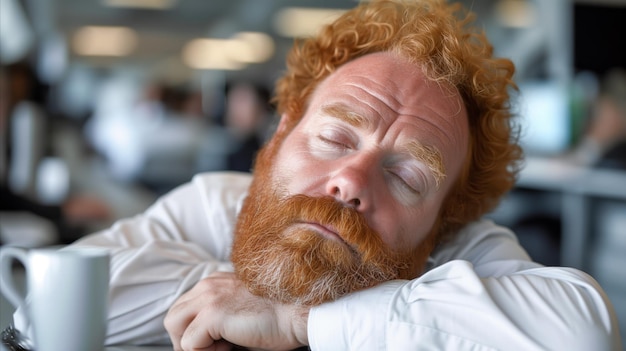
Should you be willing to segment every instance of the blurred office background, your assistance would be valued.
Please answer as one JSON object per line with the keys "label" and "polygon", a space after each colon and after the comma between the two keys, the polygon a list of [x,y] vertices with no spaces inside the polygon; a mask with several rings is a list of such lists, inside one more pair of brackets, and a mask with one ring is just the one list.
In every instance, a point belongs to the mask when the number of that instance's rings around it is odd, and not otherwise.
{"label": "blurred office background", "polygon": [[[201,172],[216,170],[249,170],[254,153],[272,132],[276,116],[267,99],[272,95],[273,84],[284,68],[284,57],[294,39],[312,34],[323,24],[359,2],[351,0],[0,0],[0,186],[0,240],[4,245],[38,246],[70,242],[81,236],[110,225],[115,220],[141,212],[159,196]],[[462,0],[472,10],[494,44],[497,55],[511,57],[516,64],[520,90],[513,103],[522,131],[522,142],[528,157],[517,187],[490,217],[515,229],[524,245],[535,259],[546,264],[560,264],[580,268],[594,275],[606,289],[619,311],[623,329],[626,321],[626,262],[626,72],[626,0]]]}

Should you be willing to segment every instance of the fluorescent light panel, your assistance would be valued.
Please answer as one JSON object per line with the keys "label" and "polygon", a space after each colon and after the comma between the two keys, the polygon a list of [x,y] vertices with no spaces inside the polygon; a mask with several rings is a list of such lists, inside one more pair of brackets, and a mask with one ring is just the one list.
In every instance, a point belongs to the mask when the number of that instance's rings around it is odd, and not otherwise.
{"label": "fluorescent light panel", "polygon": [[168,9],[174,6],[177,0],[103,0],[104,6],[114,7],[133,8],[146,9],[163,10]]}
{"label": "fluorescent light panel", "polygon": [[137,34],[133,29],[126,27],[87,26],[79,29],[75,34],[73,38],[73,49],[78,55],[91,56],[124,56],[128,55],[135,49],[137,42]]}
{"label": "fluorescent light panel", "polygon": [[183,61],[192,68],[199,69],[237,70],[241,69],[245,66],[243,63],[232,60],[226,53],[229,50],[233,50],[231,45],[238,45],[227,39],[194,39],[186,45],[183,51]]}
{"label": "fluorescent light panel", "polygon": [[268,60],[274,55],[275,45],[273,40],[268,34],[257,32],[241,32],[228,39],[218,39],[200,38],[190,41],[185,47],[182,54],[183,60],[190,68],[199,69],[238,70],[245,68],[246,64],[253,63],[260,63]]}
{"label": "fluorescent light panel", "polygon": [[536,20],[536,11],[533,5],[527,0],[499,0],[495,5],[496,16],[503,25],[513,28],[527,28],[532,26]]}
{"label": "fluorescent light panel", "polygon": [[274,55],[275,47],[274,40],[267,34],[259,32],[240,32],[233,36],[232,40],[241,42],[243,44],[236,47],[241,50],[237,52],[231,52],[230,55],[236,60],[246,63],[259,63],[267,61]]}
{"label": "fluorescent light panel", "polygon": [[321,27],[333,21],[343,14],[347,10],[337,9],[311,8],[287,7],[278,12],[274,19],[274,26],[276,31],[283,36],[290,37],[307,37],[315,35],[319,31]]}

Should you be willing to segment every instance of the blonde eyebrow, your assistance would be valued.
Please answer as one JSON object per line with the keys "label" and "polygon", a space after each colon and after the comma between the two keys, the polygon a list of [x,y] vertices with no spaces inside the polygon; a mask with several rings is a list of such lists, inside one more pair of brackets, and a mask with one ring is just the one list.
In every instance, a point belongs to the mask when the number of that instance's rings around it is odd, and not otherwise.
{"label": "blonde eyebrow", "polygon": [[370,120],[361,115],[350,110],[347,106],[340,104],[334,104],[330,105],[326,105],[322,107],[322,112],[326,115],[339,119],[355,127],[360,128],[369,126]]}
{"label": "blonde eyebrow", "polygon": [[445,168],[441,154],[439,150],[433,146],[424,145],[414,139],[406,145],[406,150],[411,156],[413,158],[427,165],[432,174],[435,179],[436,186],[438,189],[446,176]]}

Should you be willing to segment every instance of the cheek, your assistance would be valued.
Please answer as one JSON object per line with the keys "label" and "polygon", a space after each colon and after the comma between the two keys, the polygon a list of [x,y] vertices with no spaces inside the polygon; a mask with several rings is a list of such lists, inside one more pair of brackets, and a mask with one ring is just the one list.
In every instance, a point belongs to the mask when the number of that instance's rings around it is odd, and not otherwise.
{"label": "cheek", "polygon": [[304,143],[299,143],[297,138],[288,137],[281,146],[278,152],[275,164],[273,178],[278,180],[282,186],[284,186],[288,192],[292,194],[299,193],[303,193],[309,183],[318,176],[315,175],[320,172],[320,167],[316,167],[317,163],[313,161]]}
{"label": "cheek", "polygon": [[381,224],[381,229],[379,231],[383,237],[383,241],[395,250],[404,250],[417,247],[426,237],[431,231],[436,222],[437,217],[439,213],[440,203],[425,203],[417,209],[396,209],[389,207],[383,211],[376,214],[377,218]]}

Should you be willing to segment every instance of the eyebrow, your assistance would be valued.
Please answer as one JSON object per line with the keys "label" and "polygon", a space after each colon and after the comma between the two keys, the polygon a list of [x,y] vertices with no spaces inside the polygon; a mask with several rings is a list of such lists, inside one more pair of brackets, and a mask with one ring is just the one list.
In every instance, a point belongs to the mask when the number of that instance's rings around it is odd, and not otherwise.
{"label": "eyebrow", "polygon": [[339,119],[355,127],[361,128],[365,128],[371,125],[371,121],[370,120],[359,114],[352,111],[346,106],[342,104],[333,104],[329,105],[322,106],[322,112],[326,115]]}
{"label": "eyebrow", "polygon": [[432,174],[435,179],[436,186],[438,189],[446,176],[445,168],[441,152],[436,147],[423,144],[416,140],[411,140],[406,146],[406,150],[411,156],[413,158],[427,165]]}
{"label": "eyebrow", "polygon": [[[436,186],[438,189],[446,176],[443,160],[441,153],[436,147],[425,145],[416,140],[411,140],[405,147],[406,152],[414,159],[427,165],[435,180]],[[322,107],[322,112],[327,115],[341,120],[357,128],[367,128],[372,124],[371,120],[359,114],[354,112],[346,106],[342,104],[330,104]]]}

